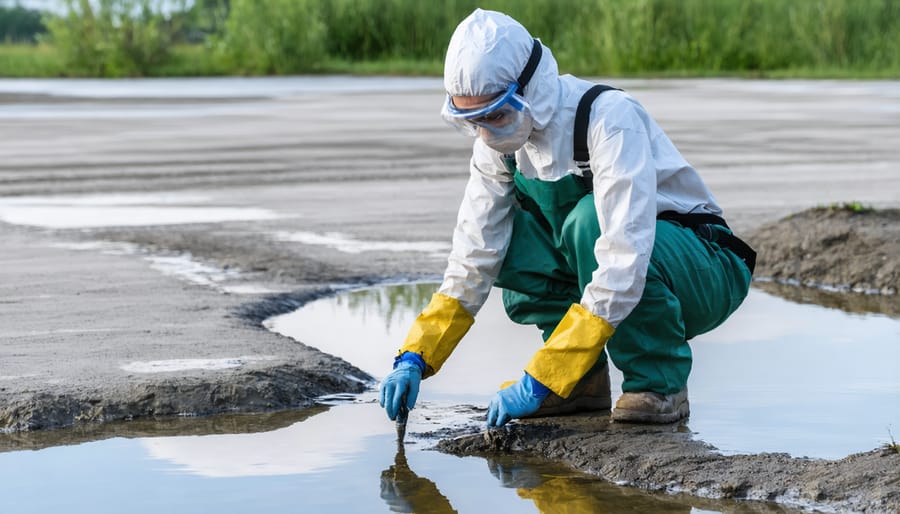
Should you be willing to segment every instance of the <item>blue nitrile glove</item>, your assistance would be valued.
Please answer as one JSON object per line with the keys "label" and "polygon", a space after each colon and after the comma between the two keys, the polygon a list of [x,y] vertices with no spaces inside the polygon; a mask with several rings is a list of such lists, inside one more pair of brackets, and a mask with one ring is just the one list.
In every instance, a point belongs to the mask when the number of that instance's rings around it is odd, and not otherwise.
{"label": "blue nitrile glove", "polygon": [[415,405],[423,372],[426,368],[426,364],[420,355],[412,352],[405,352],[394,360],[394,369],[382,382],[380,390],[380,406],[385,408],[390,419],[395,420],[400,409],[402,400],[405,396],[407,408],[411,410]]}
{"label": "blue nitrile glove", "polygon": [[544,399],[548,396],[550,390],[545,386],[526,373],[519,381],[498,391],[490,402],[487,415],[487,424],[489,428],[502,426],[512,419],[527,416],[536,412]]}

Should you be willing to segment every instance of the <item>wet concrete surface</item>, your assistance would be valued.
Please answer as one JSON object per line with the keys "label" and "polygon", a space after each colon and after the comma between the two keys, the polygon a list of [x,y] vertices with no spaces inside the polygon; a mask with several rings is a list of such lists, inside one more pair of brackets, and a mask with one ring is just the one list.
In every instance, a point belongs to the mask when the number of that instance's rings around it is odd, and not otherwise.
{"label": "wet concrete surface", "polygon": [[59,248],[59,238],[5,226],[2,230],[4,246],[0,268],[0,295],[4,322],[0,350],[0,426],[4,430],[25,430],[145,416],[260,410],[312,405],[314,397],[342,390],[359,391],[369,376],[345,362],[248,325],[230,314],[245,299],[167,276],[153,269],[150,263],[130,255],[107,255],[97,252]]}
{"label": "wet concrete surface", "polygon": [[[316,395],[359,389],[363,374],[348,364],[262,330],[257,322],[342,286],[375,283],[390,278],[435,278],[445,266],[430,244],[448,242],[467,173],[469,142],[443,125],[438,115],[442,94],[438,83],[418,82],[337,90],[333,84],[309,88],[301,77],[254,88],[252,95],[216,81],[204,99],[129,89],[129,82],[116,83],[117,94],[79,95],[70,82],[37,87],[25,82],[0,81],[0,200],[34,201],[31,197],[81,194],[176,193],[204,199],[193,207],[266,210],[273,218],[135,227],[107,211],[108,222],[58,229],[0,223],[0,268],[4,322],[0,329],[0,426],[14,430],[168,413],[266,409],[311,403]],[[896,82],[838,82],[701,80],[697,81],[608,81],[634,92],[710,184],[733,227],[742,232],[810,206],[855,200],[877,207],[897,207],[900,194],[896,141],[900,139],[900,85]],[[65,247],[99,240],[135,244],[143,253],[189,258],[212,268],[239,272],[252,294],[239,295],[158,272],[141,254],[110,255]],[[238,367],[145,374],[127,372],[121,367],[131,362],[236,359],[249,356],[275,357],[270,360],[248,360]],[[312,244],[309,235],[361,242],[413,243],[408,251],[397,252],[377,247],[353,253],[329,244]],[[264,291],[295,291],[263,304],[252,303]],[[190,81],[191,90],[204,90],[203,82]],[[307,234],[292,241],[283,234]]]}

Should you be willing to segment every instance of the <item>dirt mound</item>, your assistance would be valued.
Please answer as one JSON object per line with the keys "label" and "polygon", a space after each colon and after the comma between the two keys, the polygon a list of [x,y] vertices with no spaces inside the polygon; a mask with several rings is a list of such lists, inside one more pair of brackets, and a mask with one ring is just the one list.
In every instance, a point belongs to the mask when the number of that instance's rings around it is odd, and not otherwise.
{"label": "dirt mound", "polygon": [[780,282],[835,289],[839,291],[893,295],[900,291],[900,209],[872,210],[854,203],[841,206],[812,208],[761,227],[746,239],[759,252],[755,276]]}
{"label": "dirt mound", "polygon": [[843,512],[890,513],[900,512],[900,483],[897,472],[900,467],[900,454],[893,450],[881,449],[854,455],[835,461],[791,457],[786,454],[723,455],[707,444],[693,439],[686,427],[675,425],[634,425],[611,423],[608,415],[583,415],[520,421],[500,429],[440,442],[438,449],[451,454],[487,456],[512,452],[523,452],[562,462],[611,482],[654,491],[685,493],[707,498],[770,501],[791,506]]}

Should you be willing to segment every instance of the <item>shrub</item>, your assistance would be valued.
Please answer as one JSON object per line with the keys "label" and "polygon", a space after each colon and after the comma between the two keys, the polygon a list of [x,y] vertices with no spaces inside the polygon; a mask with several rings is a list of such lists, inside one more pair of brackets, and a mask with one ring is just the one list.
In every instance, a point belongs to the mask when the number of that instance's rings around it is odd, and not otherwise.
{"label": "shrub", "polygon": [[151,0],[66,0],[67,14],[62,16],[51,16],[47,20],[51,41],[60,51],[68,73],[78,75],[107,77],[138,76],[147,75],[151,69],[164,63],[169,57],[172,44],[178,31],[176,25],[163,13],[162,6],[173,4],[162,0],[155,2]]}
{"label": "shrub", "polygon": [[216,41],[217,50],[223,55],[234,71],[246,74],[292,74],[315,69],[325,58],[325,47],[326,29],[321,17],[320,2],[312,0],[233,0],[223,36]]}

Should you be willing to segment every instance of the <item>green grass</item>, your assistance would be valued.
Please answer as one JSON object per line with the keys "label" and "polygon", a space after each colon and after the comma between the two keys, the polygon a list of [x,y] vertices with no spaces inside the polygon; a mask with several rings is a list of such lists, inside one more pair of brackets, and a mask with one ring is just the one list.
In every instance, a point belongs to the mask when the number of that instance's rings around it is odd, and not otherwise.
{"label": "green grass", "polygon": [[176,45],[171,48],[172,53],[170,60],[157,67],[151,69],[147,76],[160,77],[183,77],[187,76],[194,77],[229,75],[230,71],[224,60],[211,49],[203,45]]}
{"label": "green grass", "polygon": [[[410,75],[440,75],[447,43],[455,26],[477,6],[509,13],[551,48],[562,72],[586,76],[631,77],[706,77],[880,79],[900,79],[900,0],[561,0],[444,0],[432,3],[419,0],[232,0],[230,17],[209,40],[209,46],[172,45],[182,36],[162,11],[137,21],[110,7],[100,23],[75,15],[45,20],[51,32],[46,41],[57,40],[59,47],[0,46],[0,76],[14,77],[88,74],[154,76],[202,76],[206,75],[332,73]],[[108,0],[113,7],[133,0]]]}
{"label": "green grass", "polygon": [[0,48],[0,77],[11,78],[44,77],[58,77],[66,75],[62,58],[54,47],[46,45],[16,45],[2,44]]}
{"label": "green grass", "polygon": [[900,453],[900,445],[894,440],[893,435],[890,429],[888,431],[890,439],[890,442],[884,443],[884,449],[890,452],[896,453]]}
{"label": "green grass", "polygon": [[[651,78],[705,78],[726,77],[730,78],[801,79],[838,79],[861,80],[900,79],[900,68],[890,69],[863,69],[798,67],[789,69],[779,69],[763,72],[756,70],[669,69],[665,70],[645,70],[628,73],[607,73],[602,75],[608,77]],[[45,78],[81,76],[66,69],[63,59],[55,47],[46,44],[36,45],[18,45],[0,44],[0,78]],[[345,58],[329,57],[308,72],[315,74],[384,75],[405,76],[442,76],[443,59],[388,58],[356,61]],[[155,77],[218,76],[239,74],[219,55],[205,45],[177,45],[172,48],[172,56],[169,61],[151,70],[147,75]],[[601,75],[587,70],[562,70],[588,77]]]}
{"label": "green grass", "polygon": [[858,201],[850,201],[852,202],[837,203],[833,203],[821,208],[830,212],[836,212],[843,211],[855,214],[866,214],[876,211],[873,207],[865,205]]}

